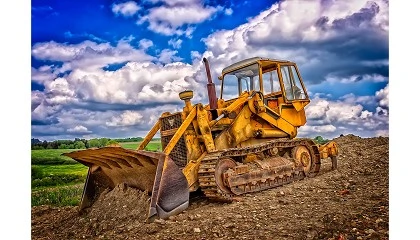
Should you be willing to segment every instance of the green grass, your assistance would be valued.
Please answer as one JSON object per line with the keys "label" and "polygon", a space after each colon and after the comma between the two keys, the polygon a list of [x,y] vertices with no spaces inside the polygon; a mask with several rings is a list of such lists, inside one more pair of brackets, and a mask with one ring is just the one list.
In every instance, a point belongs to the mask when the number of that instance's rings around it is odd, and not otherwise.
{"label": "green grass", "polygon": [[77,164],[77,162],[70,158],[65,156],[60,155],[64,153],[75,151],[75,149],[46,149],[44,150],[31,150],[31,164],[36,165],[47,165],[68,164]]}
{"label": "green grass", "polygon": [[83,184],[74,184],[76,185],[41,189],[41,190],[32,191],[31,198],[31,205],[34,206],[42,205],[63,206],[76,206],[79,204],[83,191]]}
{"label": "green grass", "polygon": [[86,176],[88,168],[88,167],[78,163],[79,164],[67,165],[32,165],[33,168],[37,168],[43,173],[41,174],[48,175],[73,174],[81,176]]}
{"label": "green grass", "polygon": [[89,168],[81,164],[76,164],[72,165],[31,165],[31,175],[32,183],[31,181],[32,190],[37,190],[42,189],[46,187],[57,186],[66,186],[84,182]]}
{"label": "green grass", "polygon": [[[161,146],[161,145],[160,141],[152,141],[146,146],[145,150],[154,151],[162,151]],[[140,142],[121,142],[119,143],[123,148],[130,149],[137,149],[138,145],[139,147]]]}

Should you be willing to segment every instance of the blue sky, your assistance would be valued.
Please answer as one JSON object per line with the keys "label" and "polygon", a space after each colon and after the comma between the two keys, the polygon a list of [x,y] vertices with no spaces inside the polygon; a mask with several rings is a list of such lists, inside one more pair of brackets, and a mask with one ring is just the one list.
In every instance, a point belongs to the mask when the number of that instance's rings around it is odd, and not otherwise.
{"label": "blue sky", "polygon": [[330,138],[351,133],[364,137],[387,136],[389,132],[389,39],[388,0],[365,1],[325,0],[303,1],[294,0],[278,1],[215,1],[181,0],[115,1],[46,1],[34,0],[31,6],[31,136],[44,140],[104,137],[121,137],[144,136],[158,118],[162,112],[172,112],[181,110],[183,104],[178,97],[178,92],[188,88],[196,92],[192,103],[207,102],[205,72],[201,59],[208,57],[217,89],[220,85],[216,78],[225,66],[248,57],[258,56],[285,59],[297,62],[312,101],[306,109],[308,121],[307,125],[299,129],[299,137],[313,137],[319,135]]}

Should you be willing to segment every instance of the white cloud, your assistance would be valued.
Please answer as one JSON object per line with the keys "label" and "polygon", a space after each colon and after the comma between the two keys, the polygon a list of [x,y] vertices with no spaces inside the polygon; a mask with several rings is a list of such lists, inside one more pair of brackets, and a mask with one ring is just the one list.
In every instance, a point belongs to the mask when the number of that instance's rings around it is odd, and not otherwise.
{"label": "white cloud", "polygon": [[[336,137],[340,134],[347,134],[352,133],[364,137],[375,136],[379,133],[387,133],[389,130],[389,117],[388,110],[379,106],[381,102],[376,102],[377,106],[374,112],[368,110],[354,100],[355,99],[363,98],[374,99],[374,96],[363,96],[361,97],[352,95],[354,96],[342,98],[345,100],[331,100],[315,97],[305,109],[307,120],[307,124],[298,129],[299,136],[309,137],[314,137],[314,134],[318,134],[328,138]],[[353,98],[353,101],[348,100]]]}
{"label": "white cloud", "polygon": [[330,133],[335,131],[336,129],[336,127],[330,124],[328,125],[316,126],[312,126],[306,125],[301,127],[300,130],[304,132],[319,133]]}
{"label": "white cloud", "polygon": [[233,10],[230,8],[226,8],[224,12],[226,16],[227,15],[229,16],[233,14]]}
{"label": "white cloud", "polygon": [[46,65],[42,66],[37,69],[33,67],[31,67],[31,80],[37,83],[42,84],[51,81],[57,77],[56,73],[55,75],[54,72],[54,68],[53,66],[49,66]]}
{"label": "white cloud", "polygon": [[[385,70],[388,68],[387,60],[388,44],[388,31],[380,27],[388,22],[384,19],[377,20],[378,15],[388,11],[388,5],[379,0],[373,2],[365,0],[346,2],[348,1],[308,1],[294,0],[273,4],[270,8],[251,19],[246,23],[234,29],[217,31],[203,40],[207,47],[207,51],[204,55],[208,54],[213,65],[225,66],[233,62],[250,57],[259,56],[296,61],[307,82],[318,83],[327,79],[349,83],[362,80],[363,81],[384,82],[388,81],[387,74],[383,71],[372,73],[380,67]],[[366,63],[366,56],[371,59]]]}
{"label": "white cloud", "polygon": [[119,41],[116,46],[112,46],[108,43],[98,43],[87,41],[77,44],[69,44],[52,42],[37,43],[32,48],[32,56],[39,60],[50,60],[63,62],[62,68],[57,68],[57,73],[65,72],[74,69],[82,69],[91,71],[108,66],[110,64],[121,63],[131,61],[143,62],[153,60],[153,57],[145,53],[143,49],[134,49],[127,41],[131,38],[127,37]]}
{"label": "white cloud", "polygon": [[147,39],[142,39],[139,41],[139,45],[142,49],[146,49],[145,50],[153,46],[153,42],[151,40]]}
{"label": "white cloud", "polygon": [[113,127],[122,126],[132,126],[137,124],[141,124],[143,117],[140,113],[132,111],[125,111],[125,112],[118,116],[115,116],[111,118],[111,120],[106,122],[106,125],[109,126]]}
{"label": "white cloud", "polygon": [[112,12],[117,15],[122,15],[126,17],[128,17],[132,16],[138,12],[141,9],[139,5],[137,5],[137,3],[133,1],[128,1],[128,2],[117,4],[113,4],[112,7]]}
{"label": "white cloud", "polygon": [[[380,90],[375,93],[375,97],[379,100],[379,106],[387,108],[389,108],[389,84],[387,84],[385,88]],[[409,91],[410,93],[411,95],[411,91]]]}
{"label": "white cloud", "polygon": [[168,44],[174,47],[174,48],[179,49],[181,47],[182,41],[181,39],[170,39],[168,42]]}
{"label": "white cloud", "polygon": [[77,125],[79,126],[74,126],[76,127],[72,128],[67,129],[67,132],[72,133],[82,133],[86,134],[87,133],[91,133],[91,131],[90,131],[85,127],[81,125]]}
{"label": "white cloud", "polygon": [[224,10],[219,6],[215,7],[202,5],[201,1],[176,1],[164,1],[166,4],[154,7],[149,10],[146,15],[140,16],[136,24],[141,24],[148,23],[148,29],[157,33],[169,36],[174,35],[182,35],[191,36],[192,32],[195,29],[189,25],[200,23],[208,19],[217,12]]}
{"label": "white cloud", "polygon": [[353,83],[361,81],[378,82],[387,82],[389,78],[378,74],[365,74],[363,75],[354,75],[347,77],[339,77],[335,76],[327,75],[326,80],[330,82]]}
{"label": "white cloud", "polygon": [[159,61],[163,63],[169,63],[178,61],[182,60],[181,58],[176,56],[176,54],[179,52],[175,50],[164,49],[164,51],[163,49],[159,55]]}

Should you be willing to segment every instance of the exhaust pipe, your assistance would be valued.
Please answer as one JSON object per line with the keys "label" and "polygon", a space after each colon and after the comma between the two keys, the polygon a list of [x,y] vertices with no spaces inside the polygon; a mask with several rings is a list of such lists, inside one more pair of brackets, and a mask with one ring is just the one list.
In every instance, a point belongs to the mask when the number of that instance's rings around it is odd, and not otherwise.
{"label": "exhaust pipe", "polygon": [[207,77],[208,81],[207,86],[209,101],[210,109],[217,109],[217,100],[215,88],[215,84],[212,81],[208,60],[205,58],[203,58],[203,61],[206,69]]}

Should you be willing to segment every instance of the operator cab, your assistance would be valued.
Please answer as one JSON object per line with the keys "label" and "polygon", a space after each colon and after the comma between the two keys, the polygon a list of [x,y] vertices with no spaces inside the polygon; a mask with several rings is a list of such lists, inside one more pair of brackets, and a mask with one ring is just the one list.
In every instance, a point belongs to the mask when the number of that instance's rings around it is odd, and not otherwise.
{"label": "operator cab", "polygon": [[297,67],[295,63],[288,61],[257,57],[247,59],[231,65],[223,69],[221,77],[218,78],[222,80],[221,94],[220,99],[232,99],[236,98],[246,91],[257,91],[262,92],[265,98],[282,97],[284,103],[290,103],[298,101],[309,101],[308,95],[301,78]]}

